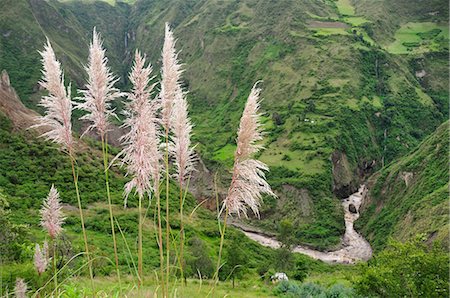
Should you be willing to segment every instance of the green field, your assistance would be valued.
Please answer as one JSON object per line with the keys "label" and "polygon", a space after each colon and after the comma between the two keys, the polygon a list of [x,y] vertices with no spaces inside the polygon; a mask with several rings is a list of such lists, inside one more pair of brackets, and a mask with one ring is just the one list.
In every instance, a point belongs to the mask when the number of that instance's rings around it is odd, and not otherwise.
{"label": "green field", "polygon": [[[225,282],[220,282],[216,287],[214,291],[216,297],[234,297],[238,298],[269,297],[276,297],[272,292],[273,285],[267,284],[257,280],[245,280],[247,281],[237,282],[233,289],[231,281]],[[186,285],[182,285],[180,281],[174,281],[170,289],[171,297],[206,297],[212,294],[213,282],[210,280],[188,279]],[[161,295],[161,290],[153,276],[148,276],[144,281],[144,287],[139,290],[136,287],[136,280],[130,277],[123,278],[122,294],[131,297],[157,297],[154,295]],[[75,278],[70,280],[62,288],[68,297],[78,297],[83,295],[92,293],[90,280],[85,278]],[[97,293],[96,297],[113,297],[118,294],[117,279],[110,277],[105,277],[95,280],[94,286]]]}
{"label": "green field", "polygon": [[359,26],[366,23],[370,22],[369,20],[363,17],[359,16],[352,16],[348,17],[344,17],[344,21],[347,23],[351,24],[353,26]]}
{"label": "green field", "polygon": [[394,37],[395,41],[388,45],[386,48],[390,53],[397,54],[421,53],[439,50],[440,44],[448,44],[449,32],[449,28],[445,25],[441,25],[431,22],[410,22],[401,26],[401,28],[397,30]]}
{"label": "green field", "polygon": [[339,35],[349,35],[349,33],[347,29],[343,28],[310,28],[314,31],[314,35],[316,36],[320,36]]}
{"label": "green field", "polygon": [[350,2],[350,0],[339,0],[335,2],[337,3],[336,4],[340,14],[348,16],[352,16],[355,14],[355,10],[353,6]]}

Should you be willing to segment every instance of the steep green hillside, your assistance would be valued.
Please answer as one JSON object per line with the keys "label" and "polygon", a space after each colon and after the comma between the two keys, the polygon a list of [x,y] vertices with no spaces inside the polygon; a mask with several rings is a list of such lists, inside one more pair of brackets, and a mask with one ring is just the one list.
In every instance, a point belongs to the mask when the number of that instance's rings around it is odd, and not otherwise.
{"label": "steep green hillside", "polygon": [[[432,132],[447,117],[448,103],[448,63],[444,45],[449,33],[442,30],[448,10],[437,15],[409,9],[422,1],[396,2],[395,7],[388,1],[379,1],[381,10],[363,0],[353,1],[274,1],[256,0],[234,1],[201,0],[107,1],[50,1],[22,0],[6,2],[7,9],[0,12],[0,66],[10,72],[12,81],[27,106],[35,108],[40,64],[36,50],[40,49],[46,35],[55,43],[57,55],[61,58],[68,77],[78,85],[82,84],[83,71],[91,29],[95,25],[105,38],[105,43],[114,71],[122,76],[121,86],[127,86],[126,74],[130,53],[137,47],[147,53],[157,70],[160,62],[164,23],[169,22],[173,25],[181,58],[185,65],[185,85],[188,90],[197,148],[207,167],[222,174],[222,185],[226,187],[233,156],[235,134],[245,99],[253,83],[262,79],[264,122],[268,135],[260,159],[270,165],[269,181],[279,194],[280,200],[267,200],[262,211],[262,219],[253,223],[275,231],[280,218],[288,218],[294,223],[298,242],[324,248],[338,244],[345,228],[338,198],[348,197],[368,174],[406,153]],[[414,51],[399,55],[388,49],[397,36],[412,36],[430,44],[424,51]],[[440,22],[398,33],[402,26],[410,23]],[[444,1],[434,1],[430,8],[440,5]],[[374,17],[385,12],[386,20]],[[23,24],[17,25],[17,19],[23,20]]]}
{"label": "steep green hillside", "polygon": [[39,53],[47,35],[54,45],[55,50],[64,66],[68,76],[81,82],[82,75],[82,64],[87,56],[86,50],[87,42],[79,24],[71,15],[62,15],[47,1],[7,0],[2,2],[3,8],[0,12],[0,67],[7,70],[19,95],[28,107],[35,107],[39,96],[31,96],[39,89],[37,83],[41,76],[40,67],[40,58]]}
{"label": "steep green hillside", "polygon": [[413,238],[419,234],[423,234],[430,241],[441,241],[444,246],[448,246],[449,240],[449,175],[448,170],[449,148],[448,142],[449,128],[449,121],[442,125],[410,154],[391,164],[372,177],[369,182],[372,187],[366,207],[357,223],[360,229],[367,237],[371,244],[377,249],[383,248],[389,237],[403,241]]}
{"label": "steep green hillside", "polygon": [[[81,86],[84,82],[85,74],[82,66],[86,63],[88,47],[94,25],[104,36],[109,58],[114,71],[122,74],[129,65],[121,63],[125,60],[125,31],[127,22],[125,16],[129,6],[119,4],[113,7],[103,2],[83,3],[75,1],[62,4],[57,1],[21,0],[6,0],[1,3],[3,8],[0,12],[0,68],[7,70],[15,88],[26,106],[36,109],[40,93],[36,94],[39,90],[37,83],[41,75],[41,65],[38,51],[42,50],[46,36],[50,39],[57,55],[62,64],[67,76],[77,86]],[[73,15],[75,10],[77,15]]]}

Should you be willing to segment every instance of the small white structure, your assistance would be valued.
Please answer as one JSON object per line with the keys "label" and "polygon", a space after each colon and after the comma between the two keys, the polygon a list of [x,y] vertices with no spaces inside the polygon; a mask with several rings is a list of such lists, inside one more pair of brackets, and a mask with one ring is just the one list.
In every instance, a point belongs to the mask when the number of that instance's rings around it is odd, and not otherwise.
{"label": "small white structure", "polygon": [[272,282],[276,282],[287,281],[289,280],[286,274],[287,273],[282,272],[278,272],[276,273],[272,276],[271,277]]}

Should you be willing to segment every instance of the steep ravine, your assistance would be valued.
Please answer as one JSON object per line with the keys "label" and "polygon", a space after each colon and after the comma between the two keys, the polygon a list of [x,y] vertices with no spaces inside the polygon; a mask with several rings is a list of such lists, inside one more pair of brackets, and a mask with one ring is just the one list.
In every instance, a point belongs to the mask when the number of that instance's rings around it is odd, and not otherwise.
{"label": "steep ravine", "polygon": [[[367,193],[367,188],[363,184],[358,191],[342,201],[342,205],[344,209],[346,230],[342,242],[342,248],[335,251],[324,252],[300,246],[294,247],[293,252],[304,254],[316,259],[331,263],[337,263],[352,264],[358,261],[365,261],[371,258],[372,254],[372,249],[368,241],[362,237],[359,233],[354,230],[354,221],[359,218],[359,209],[363,200]],[[232,225],[238,228],[248,237],[264,246],[275,248],[280,248],[280,243],[274,237],[268,236],[256,230],[233,221]],[[352,213],[349,207],[352,203],[355,207]]]}

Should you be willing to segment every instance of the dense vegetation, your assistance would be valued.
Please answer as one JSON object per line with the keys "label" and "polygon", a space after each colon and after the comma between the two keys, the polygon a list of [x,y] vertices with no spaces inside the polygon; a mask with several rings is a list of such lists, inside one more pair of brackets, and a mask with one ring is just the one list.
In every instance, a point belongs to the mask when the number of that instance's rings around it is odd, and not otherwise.
{"label": "dense vegetation", "polygon": [[382,249],[390,236],[405,241],[423,233],[429,241],[441,241],[443,246],[447,246],[449,242],[448,228],[449,224],[449,208],[448,204],[449,190],[448,157],[448,121],[439,127],[435,133],[430,136],[418,147],[409,154],[398,161],[391,164],[372,177],[370,182],[373,186],[370,193],[370,199],[361,218],[356,224],[367,237],[375,249]]}

